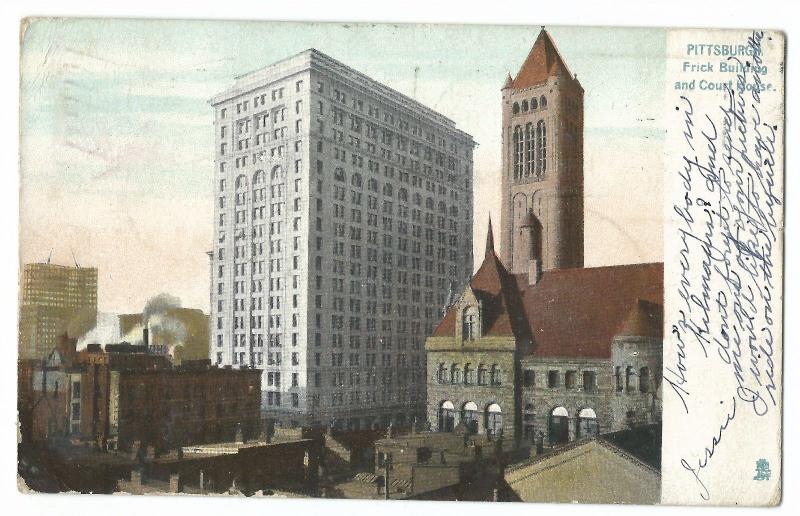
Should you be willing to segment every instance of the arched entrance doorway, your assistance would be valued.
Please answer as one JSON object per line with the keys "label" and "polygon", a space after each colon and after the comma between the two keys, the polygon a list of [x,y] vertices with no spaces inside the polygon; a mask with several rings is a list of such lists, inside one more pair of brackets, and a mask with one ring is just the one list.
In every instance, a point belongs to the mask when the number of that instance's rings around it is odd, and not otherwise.
{"label": "arched entrance doorway", "polygon": [[548,431],[548,439],[551,444],[559,444],[569,442],[568,413],[565,407],[556,407],[551,413],[549,420]]}
{"label": "arched entrance doorway", "polygon": [[476,403],[470,401],[465,403],[462,408],[461,419],[464,424],[469,431],[473,433],[477,433],[478,429],[478,408]]}
{"label": "arched entrance doorway", "polygon": [[500,407],[497,403],[493,403],[486,408],[486,430],[488,435],[495,436],[501,432],[502,428],[502,412]]}
{"label": "arched entrance doorway", "polygon": [[577,437],[588,437],[598,435],[599,431],[596,414],[594,410],[590,408],[584,408],[579,413],[577,423],[577,432],[576,430]]}
{"label": "arched entrance doorway", "polygon": [[439,421],[438,428],[440,432],[452,432],[455,426],[454,407],[453,403],[449,401],[445,401],[440,405],[439,414]]}

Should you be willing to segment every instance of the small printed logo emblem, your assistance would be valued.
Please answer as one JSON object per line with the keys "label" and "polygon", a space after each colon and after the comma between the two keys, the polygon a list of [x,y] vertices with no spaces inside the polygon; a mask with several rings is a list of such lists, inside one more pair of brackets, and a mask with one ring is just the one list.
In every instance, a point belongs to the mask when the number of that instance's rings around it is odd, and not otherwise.
{"label": "small printed logo emblem", "polygon": [[761,458],[756,461],[756,473],[752,480],[758,481],[769,480],[771,476],[771,472],[770,468],[769,463],[766,459]]}

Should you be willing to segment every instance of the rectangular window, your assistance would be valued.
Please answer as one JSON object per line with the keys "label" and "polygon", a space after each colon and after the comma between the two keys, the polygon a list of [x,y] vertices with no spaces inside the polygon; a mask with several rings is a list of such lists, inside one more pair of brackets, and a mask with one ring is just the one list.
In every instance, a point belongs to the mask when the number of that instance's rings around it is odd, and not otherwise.
{"label": "rectangular window", "polygon": [[559,385],[559,372],[555,370],[551,370],[549,371],[548,372],[548,388],[557,388]]}
{"label": "rectangular window", "polygon": [[534,370],[530,369],[526,369],[524,372],[523,381],[524,387],[535,387],[535,375]]}
{"label": "rectangular window", "polygon": [[573,389],[576,387],[577,379],[577,371],[567,371],[565,375],[565,387],[568,389]]}
{"label": "rectangular window", "polygon": [[597,390],[597,385],[596,372],[592,371],[583,371],[583,389],[588,392],[592,392]]}

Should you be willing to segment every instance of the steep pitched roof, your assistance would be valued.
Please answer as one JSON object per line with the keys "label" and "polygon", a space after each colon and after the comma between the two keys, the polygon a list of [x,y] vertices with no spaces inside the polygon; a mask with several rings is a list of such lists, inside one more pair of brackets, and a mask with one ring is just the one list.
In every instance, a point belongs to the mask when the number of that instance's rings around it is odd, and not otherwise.
{"label": "steep pitched roof", "polygon": [[[515,336],[520,339],[528,334],[528,327],[514,276],[508,272],[495,253],[492,227],[490,221],[486,241],[486,252],[484,260],[481,266],[469,282],[469,286],[482,304],[483,334],[491,336]],[[442,321],[434,330],[432,336],[436,337],[445,336],[454,336],[456,332],[456,314],[457,310],[455,306],[448,309]]]}
{"label": "steep pitched roof", "polygon": [[510,87],[516,89],[524,88],[543,83],[550,77],[560,75],[572,78],[570,71],[564,62],[548,32],[542,28],[524,63],[511,83]]}
{"label": "steep pitched roof", "polygon": [[529,286],[527,274],[515,275],[533,338],[534,356],[545,357],[611,358],[611,340],[618,335],[632,335],[654,337],[662,337],[663,289],[663,263],[651,263],[590,268],[559,269],[546,271],[535,285]]}
{"label": "steep pitched roof", "polygon": [[[533,339],[533,356],[559,358],[611,358],[611,342],[615,336],[625,335],[661,338],[663,334],[663,264],[657,263],[588,268],[563,269],[546,271],[535,285],[529,285],[527,274],[512,275],[506,270],[495,253],[491,251],[468,284],[483,305],[483,334],[490,336],[513,336],[519,340]],[[451,307],[433,333],[433,337],[456,336],[456,307]]]}

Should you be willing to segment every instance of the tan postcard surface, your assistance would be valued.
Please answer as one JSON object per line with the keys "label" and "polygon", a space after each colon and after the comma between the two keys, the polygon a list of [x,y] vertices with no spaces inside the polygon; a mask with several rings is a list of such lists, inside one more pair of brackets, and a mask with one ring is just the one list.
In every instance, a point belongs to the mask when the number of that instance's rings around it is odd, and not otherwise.
{"label": "tan postcard surface", "polygon": [[784,33],[765,29],[703,29],[30,18],[21,21],[20,94],[20,266],[18,365],[18,486],[23,492],[224,495],[229,496],[507,502],[767,506],[780,504],[782,488]]}

